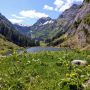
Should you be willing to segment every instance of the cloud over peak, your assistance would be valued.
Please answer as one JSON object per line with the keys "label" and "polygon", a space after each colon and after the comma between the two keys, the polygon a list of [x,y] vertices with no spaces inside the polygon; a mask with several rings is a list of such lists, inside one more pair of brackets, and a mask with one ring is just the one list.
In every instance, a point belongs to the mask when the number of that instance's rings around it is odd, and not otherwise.
{"label": "cloud over peak", "polygon": [[[49,15],[48,16],[49,12],[48,13],[48,14],[38,11],[34,9],[30,9],[28,10],[22,10],[16,14],[10,15],[12,16],[9,20],[13,23],[24,23],[22,22],[27,21],[28,17],[30,19],[36,20],[43,17],[48,17]],[[63,12],[67,9],[71,7],[74,3],[83,2],[83,0],[55,0],[51,3],[53,4],[50,6],[46,4],[42,7],[42,9],[52,11],[55,13],[57,13],[55,11],[62,13]]]}
{"label": "cloud over peak", "polygon": [[48,17],[48,15],[44,13],[36,11],[37,10],[23,10],[19,12],[19,15],[14,15],[16,14],[11,15],[12,17],[13,18],[9,19],[12,23],[21,23],[26,19],[28,18],[33,19],[37,19],[43,17]]}
{"label": "cloud over peak", "polygon": [[[51,7],[49,8],[54,8],[52,10],[62,12],[69,8],[76,2],[83,2],[83,0],[54,0],[53,5],[55,6],[53,7],[46,5],[46,7],[47,10],[51,10],[49,9],[47,9],[47,8]],[[45,5],[44,8],[45,10]]]}
{"label": "cloud over peak", "polygon": [[83,0],[55,0],[54,4],[55,6],[55,10],[58,11],[62,12],[71,7],[74,3],[75,2],[83,2]]}

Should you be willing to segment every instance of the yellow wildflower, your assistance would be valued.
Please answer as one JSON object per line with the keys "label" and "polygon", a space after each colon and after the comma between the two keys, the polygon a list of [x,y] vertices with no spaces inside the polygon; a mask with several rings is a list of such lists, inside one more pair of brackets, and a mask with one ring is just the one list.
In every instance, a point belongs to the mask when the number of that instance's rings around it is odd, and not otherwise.
{"label": "yellow wildflower", "polygon": [[67,77],[70,75],[67,73],[66,76]]}
{"label": "yellow wildflower", "polygon": [[65,65],[68,66],[68,64]]}
{"label": "yellow wildflower", "polygon": [[90,67],[90,63],[88,66]]}
{"label": "yellow wildflower", "polygon": [[70,75],[71,77],[76,76],[76,73],[71,73]]}

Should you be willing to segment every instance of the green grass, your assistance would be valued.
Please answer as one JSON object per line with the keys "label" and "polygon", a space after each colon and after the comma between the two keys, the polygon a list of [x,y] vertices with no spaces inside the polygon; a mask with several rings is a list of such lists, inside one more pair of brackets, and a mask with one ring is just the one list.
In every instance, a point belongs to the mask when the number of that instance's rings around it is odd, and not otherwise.
{"label": "green grass", "polygon": [[[90,25],[90,13],[88,13],[84,18],[84,23]],[[89,1],[90,1],[90,0],[89,0]]]}
{"label": "green grass", "polygon": [[[90,76],[90,65],[86,66],[72,66],[71,63],[72,60],[75,59],[87,60],[90,64],[90,51],[81,51],[83,52],[77,51],[54,51],[50,52],[45,52],[35,53],[29,54],[25,53],[21,55],[18,55],[14,52],[12,56],[5,57],[1,57],[0,60],[0,90],[81,90],[80,88],[84,87],[81,85],[86,82],[84,81],[87,80]],[[85,87],[84,90],[86,90]]]}
{"label": "green grass", "polygon": [[40,42],[40,46],[44,47],[48,45],[44,42],[42,41],[41,41]]}
{"label": "green grass", "polygon": [[3,54],[9,51],[12,51],[14,49],[20,48],[20,47],[9,41],[5,39],[5,37],[0,34],[0,54]]}
{"label": "green grass", "polygon": [[90,0],[83,0],[88,3],[90,2]]}

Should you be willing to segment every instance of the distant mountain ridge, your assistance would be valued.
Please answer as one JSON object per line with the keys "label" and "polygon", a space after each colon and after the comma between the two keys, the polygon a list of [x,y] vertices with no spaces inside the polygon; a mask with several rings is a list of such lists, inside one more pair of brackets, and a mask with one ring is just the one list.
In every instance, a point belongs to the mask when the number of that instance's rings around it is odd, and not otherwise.
{"label": "distant mountain ridge", "polygon": [[45,25],[51,23],[53,23],[55,21],[49,17],[43,17],[39,19],[33,26],[38,26]]}
{"label": "distant mountain ridge", "polygon": [[28,36],[28,37],[31,36],[32,33],[32,38],[34,38],[36,40],[43,40],[48,37],[49,33],[53,30],[51,29],[54,28],[55,23],[54,25],[55,21],[56,20],[49,18],[51,17],[43,17],[39,19],[39,21],[38,19],[36,23],[31,26],[26,27],[26,26],[15,25],[14,23],[14,25],[17,30],[22,33]]}
{"label": "distant mountain ridge", "polygon": [[44,18],[40,18],[35,24],[30,27],[31,32],[32,30],[33,38],[34,38],[38,40],[43,40],[47,37],[54,26],[54,21],[56,21],[52,19],[49,17],[44,17],[46,18],[42,17]]}
{"label": "distant mountain ridge", "polygon": [[[16,30],[18,31],[22,34],[27,36],[28,31],[29,33],[30,27],[31,26],[25,26],[17,24],[13,24]],[[28,36],[31,37],[31,35]]]}

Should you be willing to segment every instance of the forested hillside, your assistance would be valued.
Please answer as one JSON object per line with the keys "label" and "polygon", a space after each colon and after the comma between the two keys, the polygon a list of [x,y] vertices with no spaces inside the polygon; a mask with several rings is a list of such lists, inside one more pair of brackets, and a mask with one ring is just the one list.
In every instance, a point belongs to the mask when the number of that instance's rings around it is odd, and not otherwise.
{"label": "forested hillside", "polygon": [[0,15],[0,34],[4,35],[6,38],[8,40],[20,46],[35,46],[40,44],[37,42],[36,43],[34,39],[33,41],[30,37],[26,37],[28,36],[22,34],[14,28],[13,24],[1,14]]}

